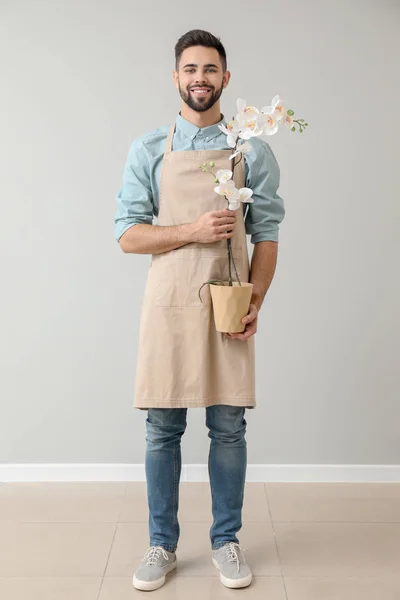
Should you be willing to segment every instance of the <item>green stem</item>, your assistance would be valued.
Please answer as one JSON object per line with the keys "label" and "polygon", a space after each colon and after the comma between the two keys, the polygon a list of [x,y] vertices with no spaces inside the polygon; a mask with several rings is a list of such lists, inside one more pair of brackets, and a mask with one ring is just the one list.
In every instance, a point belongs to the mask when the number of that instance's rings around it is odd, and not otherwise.
{"label": "green stem", "polygon": [[305,127],[304,123],[303,125],[299,120],[293,120],[293,123],[297,123],[299,125],[300,129],[301,132]]}
{"label": "green stem", "polygon": [[237,280],[240,286],[242,285],[240,280],[236,266],[233,255],[232,248],[231,249],[231,255],[232,261],[234,268]]}
{"label": "green stem", "polygon": [[[229,285],[232,286],[231,264],[233,264],[235,272],[236,278],[240,287],[242,285],[239,277],[232,251],[231,238],[227,239],[228,245],[228,258],[229,280]],[[234,171],[237,164],[239,164],[242,159],[243,153],[240,153],[240,157],[238,161],[234,161],[236,157],[232,159],[232,181],[234,178]],[[238,141],[234,150],[237,151]]]}
{"label": "green stem", "polygon": [[228,244],[228,260],[229,278],[229,286],[233,286],[232,274],[231,269],[231,240],[230,238],[227,240]]}

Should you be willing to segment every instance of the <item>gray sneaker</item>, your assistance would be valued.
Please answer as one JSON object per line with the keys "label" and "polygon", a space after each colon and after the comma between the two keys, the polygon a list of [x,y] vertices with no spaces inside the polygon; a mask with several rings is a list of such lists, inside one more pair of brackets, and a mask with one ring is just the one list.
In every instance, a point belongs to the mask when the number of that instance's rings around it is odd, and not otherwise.
{"label": "gray sneaker", "polygon": [[166,574],[173,570],[177,565],[177,561],[175,552],[169,552],[160,546],[152,546],[146,553],[141,563],[141,565],[135,573],[133,577],[133,586],[139,590],[149,591],[157,589],[165,583]]}
{"label": "gray sneaker", "polygon": [[220,572],[220,580],[222,584],[229,588],[241,588],[250,585],[252,578],[252,573],[247,563],[243,552],[244,548],[233,542],[229,542],[217,550],[213,550],[213,556],[212,560],[214,565]]}

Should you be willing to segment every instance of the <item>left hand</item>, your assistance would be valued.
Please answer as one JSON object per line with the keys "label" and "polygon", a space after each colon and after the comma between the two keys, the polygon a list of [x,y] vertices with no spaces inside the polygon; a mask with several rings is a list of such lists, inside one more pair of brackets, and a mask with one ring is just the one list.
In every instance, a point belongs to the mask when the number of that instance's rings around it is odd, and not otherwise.
{"label": "left hand", "polygon": [[250,304],[248,314],[241,321],[246,324],[244,332],[240,333],[224,333],[224,335],[230,339],[234,339],[247,340],[257,332],[258,310],[254,304]]}

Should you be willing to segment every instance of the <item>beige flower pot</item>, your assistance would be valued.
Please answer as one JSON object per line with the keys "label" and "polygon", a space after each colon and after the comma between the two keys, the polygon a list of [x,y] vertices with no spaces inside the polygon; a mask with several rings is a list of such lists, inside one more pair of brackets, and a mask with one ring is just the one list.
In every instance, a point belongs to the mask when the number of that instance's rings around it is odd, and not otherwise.
{"label": "beige flower pot", "polygon": [[242,319],[248,314],[253,288],[253,283],[242,283],[240,287],[238,282],[234,282],[231,287],[227,281],[222,284],[210,284],[210,291],[212,300],[215,324],[217,331],[227,333],[239,333],[245,331],[245,324],[242,323]]}

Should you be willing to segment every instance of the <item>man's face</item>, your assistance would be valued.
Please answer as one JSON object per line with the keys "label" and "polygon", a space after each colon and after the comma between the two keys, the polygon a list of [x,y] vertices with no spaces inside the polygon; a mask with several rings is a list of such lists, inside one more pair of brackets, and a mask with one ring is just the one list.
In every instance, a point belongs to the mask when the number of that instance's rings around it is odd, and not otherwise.
{"label": "man's face", "polygon": [[190,108],[198,112],[204,112],[212,108],[219,99],[230,78],[230,74],[228,71],[224,74],[220,58],[218,52],[215,48],[209,48],[201,46],[195,46],[185,49],[180,59],[178,71],[174,71],[174,81],[182,99]]}

